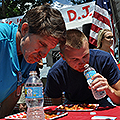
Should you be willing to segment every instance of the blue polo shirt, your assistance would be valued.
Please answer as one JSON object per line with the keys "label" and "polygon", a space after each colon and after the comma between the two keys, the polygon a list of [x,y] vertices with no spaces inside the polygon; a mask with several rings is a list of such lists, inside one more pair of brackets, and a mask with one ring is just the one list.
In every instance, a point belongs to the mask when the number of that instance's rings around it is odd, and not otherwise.
{"label": "blue polo shirt", "polygon": [[19,26],[13,23],[11,25],[4,23],[0,23],[0,103],[10,95],[17,87],[17,75],[16,71],[21,71],[22,75],[22,83],[26,83],[25,82],[29,76],[29,72],[32,70],[35,70],[37,63],[33,64],[30,64],[26,62],[24,58],[22,59],[21,66],[19,64],[18,56],[17,56],[16,39],[16,35],[18,27]]}

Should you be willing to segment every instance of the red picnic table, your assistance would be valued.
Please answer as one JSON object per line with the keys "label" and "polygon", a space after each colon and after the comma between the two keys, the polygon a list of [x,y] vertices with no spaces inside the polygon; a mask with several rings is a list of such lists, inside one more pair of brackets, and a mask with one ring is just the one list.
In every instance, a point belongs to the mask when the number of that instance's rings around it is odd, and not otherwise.
{"label": "red picnic table", "polygon": [[[117,107],[112,107],[100,108],[97,110],[91,111],[87,111],[81,112],[81,111],[67,112],[69,113],[65,116],[57,119],[62,120],[92,120],[90,119],[94,116],[104,116],[117,117],[117,119],[115,120],[120,120],[120,106],[115,106]],[[53,109],[57,106],[49,106],[49,108],[53,108]],[[0,119],[1,120],[6,120],[5,117],[4,119]]]}

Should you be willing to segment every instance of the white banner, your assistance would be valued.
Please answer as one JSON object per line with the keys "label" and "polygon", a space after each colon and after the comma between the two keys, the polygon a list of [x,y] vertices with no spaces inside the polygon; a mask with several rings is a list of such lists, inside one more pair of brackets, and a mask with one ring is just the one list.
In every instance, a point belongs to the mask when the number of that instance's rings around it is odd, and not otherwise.
{"label": "white banner", "polygon": [[[88,17],[92,19],[93,14],[95,6],[95,1],[91,2],[78,5],[71,6],[66,8],[59,9],[62,13],[63,17],[65,21],[65,23],[66,23],[78,20],[84,19],[86,18],[87,20]],[[83,20],[81,21],[84,22]]]}
{"label": "white banner", "polygon": [[0,23],[6,23],[11,24],[13,21],[16,25],[17,24],[22,20],[23,16],[20,16],[16,17],[8,18],[2,19],[1,18]]}

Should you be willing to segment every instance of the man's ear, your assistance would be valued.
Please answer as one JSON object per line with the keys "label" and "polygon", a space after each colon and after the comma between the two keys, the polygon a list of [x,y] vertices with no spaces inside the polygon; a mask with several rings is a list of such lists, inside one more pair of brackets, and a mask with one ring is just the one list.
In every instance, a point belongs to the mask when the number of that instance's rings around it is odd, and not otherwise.
{"label": "man's ear", "polygon": [[26,22],[22,24],[21,30],[22,36],[25,36],[26,34],[27,32],[28,34],[29,28],[28,22],[27,24]]}
{"label": "man's ear", "polygon": [[62,53],[60,51],[59,53],[63,59],[64,61],[65,59]]}

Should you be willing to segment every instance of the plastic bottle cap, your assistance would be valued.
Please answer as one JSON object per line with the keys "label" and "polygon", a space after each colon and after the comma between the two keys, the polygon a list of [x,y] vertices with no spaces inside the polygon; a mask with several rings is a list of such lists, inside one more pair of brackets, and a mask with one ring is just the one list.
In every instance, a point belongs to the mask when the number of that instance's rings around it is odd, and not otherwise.
{"label": "plastic bottle cap", "polygon": [[35,71],[30,71],[29,75],[37,75],[37,72]]}
{"label": "plastic bottle cap", "polygon": [[89,64],[85,64],[84,67],[87,68],[89,67]]}

